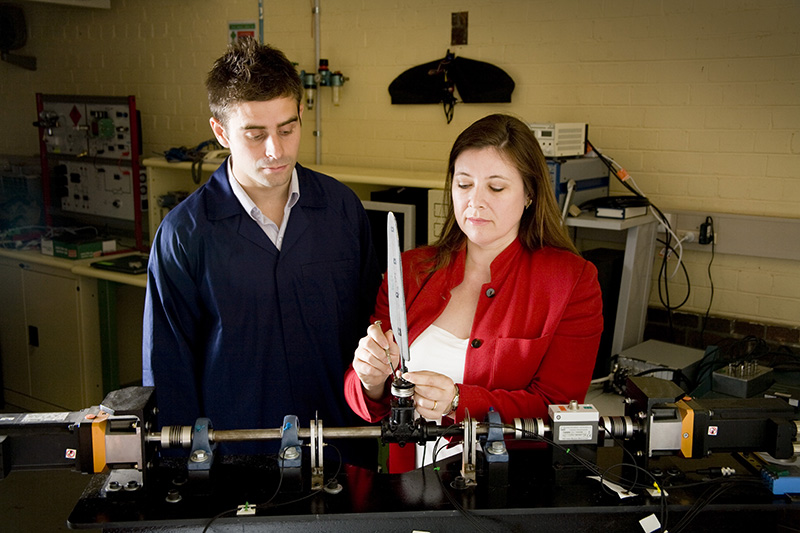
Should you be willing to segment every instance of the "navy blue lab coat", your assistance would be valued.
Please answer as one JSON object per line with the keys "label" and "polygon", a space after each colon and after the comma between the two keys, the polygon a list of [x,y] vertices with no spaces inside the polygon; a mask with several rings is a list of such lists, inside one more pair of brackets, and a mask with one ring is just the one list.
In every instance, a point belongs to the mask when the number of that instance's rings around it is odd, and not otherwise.
{"label": "navy blue lab coat", "polygon": [[[344,400],[343,378],[359,339],[366,330],[380,280],[368,220],[357,196],[347,187],[332,178],[297,165],[300,193],[299,201],[292,209],[280,252],[247,213],[231,191],[225,162],[203,186],[168,213],[157,231],[150,254],[143,334],[143,385],[155,385],[160,425],[192,425],[199,416],[208,417],[216,429],[280,428],[285,414],[296,414],[303,428],[318,414],[326,427],[361,425]],[[276,442],[267,448],[233,444],[225,449],[233,454],[278,450]]]}

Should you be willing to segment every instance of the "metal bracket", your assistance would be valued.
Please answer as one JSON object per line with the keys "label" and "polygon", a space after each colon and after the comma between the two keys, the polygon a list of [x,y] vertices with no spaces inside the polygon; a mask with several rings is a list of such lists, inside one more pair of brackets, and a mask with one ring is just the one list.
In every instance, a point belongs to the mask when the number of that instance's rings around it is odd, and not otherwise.
{"label": "metal bracket", "polygon": [[491,409],[487,414],[488,431],[485,442],[483,444],[483,448],[485,452],[485,457],[488,463],[507,463],[509,458],[504,438],[502,423],[499,413]]}
{"label": "metal bracket", "polygon": [[311,490],[317,490],[322,489],[324,484],[323,445],[324,447],[323,436],[323,425],[322,421],[318,419],[309,422],[310,428],[311,464]]}
{"label": "metal bracket", "polygon": [[281,446],[279,456],[279,461],[281,468],[300,468],[302,463],[301,442],[299,439],[298,431],[299,425],[297,415],[286,415],[281,430]]}
{"label": "metal bracket", "polygon": [[465,417],[463,421],[464,429],[464,439],[463,446],[461,475],[466,486],[474,486],[477,484],[476,477],[477,451],[477,420],[471,418],[468,411],[465,411]]}
{"label": "metal bracket", "polygon": [[213,462],[216,445],[210,442],[209,433],[212,428],[211,420],[207,418],[198,418],[195,423],[194,430],[192,436],[192,447],[187,467],[190,477],[207,478]]}

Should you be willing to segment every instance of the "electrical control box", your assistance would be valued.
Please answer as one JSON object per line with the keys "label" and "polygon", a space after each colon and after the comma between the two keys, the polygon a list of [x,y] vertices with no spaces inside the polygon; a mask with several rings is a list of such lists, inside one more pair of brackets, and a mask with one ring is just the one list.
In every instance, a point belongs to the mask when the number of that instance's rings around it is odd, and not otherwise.
{"label": "electrical control box", "polygon": [[644,372],[653,377],[669,380],[674,380],[676,370],[692,380],[696,377],[697,369],[704,355],[704,350],[677,345],[651,339],[639,344],[628,348],[619,353],[617,357],[617,372],[621,372],[626,375],[635,375]]}
{"label": "electrical control box", "polygon": [[141,141],[138,116],[133,96],[123,97],[37,94],[38,125],[40,132],[40,155],[42,166],[42,181],[46,223],[51,226],[94,225],[133,238],[135,248],[142,249],[146,240],[143,236],[142,212],[147,210],[147,182],[144,170],[139,165]]}
{"label": "electrical control box", "polygon": [[539,142],[540,146],[545,157],[561,157],[582,156],[586,152],[585,147],[588,127],[586,123],[530,123],[528,125]]}
{"label": "electrical control box", "polygon": [[566,159],[548,159],[547,164],[553,188],[559,207],[563,207],[568,193],[569,182],[574,181],[574,188],[570,203],[576,205],[595,198],[607,196],[609,192],[609,172],[604,163],[598,157],[582,157]]}
{"label": "electrical control box", "polygon": [[740,361],[715,370],[712,374],[712,391],[740,398],[747,398],[755,396],[765,391],[772,385],[774,381],[772,368],[766,367],[752,361]]}
{"label": "electrical control box", "polygon": [[552,425],[553,441],[562,445],[585,444],[596,444],[599,420],[599,411],[591,404],[579,404],[574,401],[567,404],[549,405],[548,412]]}

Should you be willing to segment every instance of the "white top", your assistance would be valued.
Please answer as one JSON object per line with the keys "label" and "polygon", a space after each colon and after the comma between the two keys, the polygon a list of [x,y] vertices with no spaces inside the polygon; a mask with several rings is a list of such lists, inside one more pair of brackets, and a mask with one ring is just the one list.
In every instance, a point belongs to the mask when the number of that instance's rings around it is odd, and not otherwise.
{"label": "white top", "polygon": [[[409,371],[429,370],[448,376],[456,383],[463,383],[468,339],[462,339],[441,328],[432,324],[415,339],[409,349],[411,356],[407,366]],[[436,441],[430,441],[423,445],[417,445],[416,464],[417,468],[433,463],[434,453],[437,461],[459,453],[463,450],[462,444],[446,449],[447,442],[444,438],[438,441],[439,452],[435,451]],[[437,419],[437,424],[441,424],[441,419]]]}
{"label": "white top", "polygon": [[296,166],[293,170],[287,202],[284,208],[284,213],[282,223],[279,229],[276,223],[264,215],[249,196],[233,174],[232,161],[232,157],[228,157],[228,170],[229,182],[236,197],[249,216],[255,221],[273,243],[279,251],[280,250],[292,207],[296,204],[299,199],[299,182]]}

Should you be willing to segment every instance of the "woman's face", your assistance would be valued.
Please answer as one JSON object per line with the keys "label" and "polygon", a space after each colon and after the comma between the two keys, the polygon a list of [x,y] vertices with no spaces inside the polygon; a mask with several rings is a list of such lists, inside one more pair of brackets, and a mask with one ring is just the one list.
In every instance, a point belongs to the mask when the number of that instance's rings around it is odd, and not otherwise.
{"label": "woman's face", "polygon": [[469,245],[501,251],[517,238],[520,222],[527,200],[522,177],[517,169],[494,147],[468,149],[459,155],[455,161],[452,188],[453,207],[457,223],[468,239]]}

